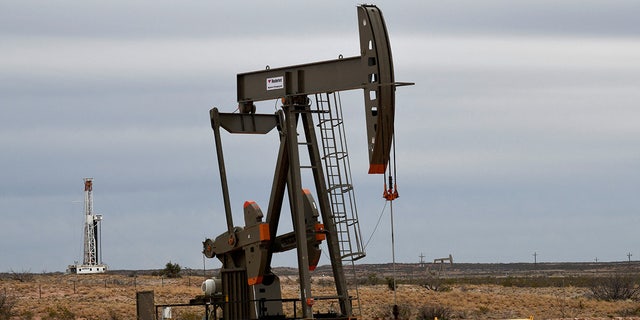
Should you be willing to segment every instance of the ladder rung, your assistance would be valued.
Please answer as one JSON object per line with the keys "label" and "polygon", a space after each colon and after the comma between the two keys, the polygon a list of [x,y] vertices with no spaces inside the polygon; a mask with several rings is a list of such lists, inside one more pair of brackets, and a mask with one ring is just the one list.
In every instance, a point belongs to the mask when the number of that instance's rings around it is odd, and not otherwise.
{"label": "ladder rung", "polygon": [[295,109],[297,110],[292,110],[293,112],[298,113],[329,113],[329,111],[325,110],[317,110],[305,109],[301,110],[299,109]]}

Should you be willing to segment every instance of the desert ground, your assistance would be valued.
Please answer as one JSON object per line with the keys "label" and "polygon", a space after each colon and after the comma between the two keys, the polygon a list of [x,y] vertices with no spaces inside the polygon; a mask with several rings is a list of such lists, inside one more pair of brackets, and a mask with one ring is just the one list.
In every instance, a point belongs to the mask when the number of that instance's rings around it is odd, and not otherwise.
{"label": "desert ground", "polygon": [[[459,269],[450,268],[448,272],[407,272],[398,278],[395,293],[391,288],[384,266],[369,266],[358,271],[359,319],[392,319],[392,307],[395,300],[400,308],[400,319],[424,319],[424,310],[440,309],[445,310],[447,319],[524,319],[532,317],[536,319],[640,319],[640,303],[634,299],[607,301],[596,299],[588,286],[574,285],[580,274],[584,275],[585,269],[560,277],[557,269],[547,272],[540,270],[534,274],[523,270],[510,270],[512,274],[506,275],[503,270],[462,272],[466,276],[456,275]],[[180,278],[169,279],[159,276],[130,271],[95,275],[74,275],[58,273],[41,274],[13,273],[3,274],[0,279],[0,308],[10,312],[0,314],[0,319],[136,319],[136,292],[153,290],[156,304],[183,304],[201,293],[200,286],[206,275],[184,275]],[[314,276],[313,294],[320,296],[334,294],[332,278],[323,274],[322,267]],[[202,319],[204,307],[199,306],[172,307],[172,319]],[[281,276],[284,298],[296,298],[298,290],[297,278],[289,269],[288,275]],[[313,306],[316,310],[327,311],[335,307],[335,303],[325,302]],[[425,285],[437,278],[439,290],[428,289]],[[285,305],[285,312],[291,313],[293,307]],[[601,277],[607,274],[606,270],[596,275]],[[432,275],[427,281],[425,275]]]}

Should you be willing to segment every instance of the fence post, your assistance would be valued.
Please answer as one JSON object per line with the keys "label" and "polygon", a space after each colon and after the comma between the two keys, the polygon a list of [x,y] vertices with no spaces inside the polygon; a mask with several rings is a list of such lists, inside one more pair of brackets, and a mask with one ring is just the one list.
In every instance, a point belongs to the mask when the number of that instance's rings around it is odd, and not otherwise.
{"label": "fence post", "polygon": [[154,291],[143,291],[136,293],[136,299],[137,319],[142,320],[153,320],[157,319],[157,310],[155,310],[154,301]]}

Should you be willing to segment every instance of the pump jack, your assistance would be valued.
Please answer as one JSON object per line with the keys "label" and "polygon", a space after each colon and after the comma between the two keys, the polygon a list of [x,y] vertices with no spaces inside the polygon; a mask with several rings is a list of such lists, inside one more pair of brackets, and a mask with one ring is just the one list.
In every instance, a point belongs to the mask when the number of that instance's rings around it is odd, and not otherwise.
{"label": "pump jack", "polygon": [[[220,113],[216,107],[210,110],[210,118],[214,134],[227,226],[227,230],[214,239],[206,239],[203,243],[203,254],[209,258],[217,257],[222,263],[216,306],[223,310],[223,319],[284,319],[279,278],[271,270],[272,254],[297,249],[300,295],[300,306],[305,319],[316,317],[339,319],[354,319],[340,252],[338,234],[331,207],[313,120],[308,95],[364,88],[365,109],[370,166],[369,174],[384,174],[389,161],[394,128],[395,87],[413,84],[395,82],[391,53],[386,27],[380,10],[374,5],[357,6],[361,56],[237,74],[237,98],[239,113]],[[244,203],[244,227],[238,227],[233,222],[220,128],[232,134],[265,134],[277,128],[280,139],[278,155],[266,217],[256,202],[248,201]],[[320,243],[326,240],[336,288],[336,299],[339,303],[339,313],[319,315],[312,312],[314,300],[311,290],[310,271],[314,270],[320,258]],[[300,122],[303,128],[318,201],[317,207],[310,190],[303,189],[297,128]],[[285,189],[288,196],[294,231],[277,236]],[[256,113],[255,101],[282,99],[282,108],[273,114]]]}

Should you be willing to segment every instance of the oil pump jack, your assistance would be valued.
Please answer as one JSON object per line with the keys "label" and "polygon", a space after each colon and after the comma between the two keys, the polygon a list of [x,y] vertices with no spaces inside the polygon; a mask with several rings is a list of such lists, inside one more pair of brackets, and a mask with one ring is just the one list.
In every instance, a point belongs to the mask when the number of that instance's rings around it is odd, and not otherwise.
{"label": "oil pump jack", "polygon": [[[203,254],[209,258],[217,257],[222,263],[220,278],[203,283],[203,290],[212,296],[218,295],[215,305],[222,309],[223,319],[285,319],[279,277],[270,270],[273,254],[290,250],[297,249],[300,297],[298,301],[304,320],[316,317],[336,319],[354,319],[343,266],[340,238],[336,216],[332,206],[322,162],[321,152],[316,134],[313,115],[324,111],[312,110],[308,96],[363,88],[369,157],[369,174],[384,174],[388,167],[394,131],[395,87],[413,84],[395,82],[388,35],[381,11],[374,5],[357,6],[361,56],[359,56],[238,74],[237,79],[238,113],[221,113],[216,107],[210,110],[211,123],[214,134],[226,219],[227,230],[214,239],[207,238],[203,243]],[[280,143],[266,217],[255,201],[244,202],[244,227],[234,225],[222,145],[221,128],[232,134],[265,134],[277,128]],[[311,291],[311,272],[317,265],[321,255],[320,243],[326,241],[337,294],[331,298],[338,301],[340,310],[321,315],[312,311],[314,301],[327,297],[314,297]],[[306,145],[314,182],[316,203],[311,191],[303,189],[300,158],[300,145]],[[293,232],[277,235],[285,191],[288,196],[293,228]],[[255,102],[280,99],[283,106],[274,114],[256,113]],[[297,130],[300,125],[305,133],[299,135]]]}

